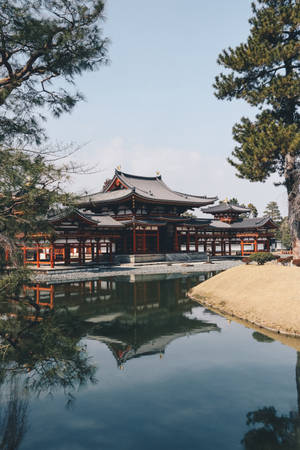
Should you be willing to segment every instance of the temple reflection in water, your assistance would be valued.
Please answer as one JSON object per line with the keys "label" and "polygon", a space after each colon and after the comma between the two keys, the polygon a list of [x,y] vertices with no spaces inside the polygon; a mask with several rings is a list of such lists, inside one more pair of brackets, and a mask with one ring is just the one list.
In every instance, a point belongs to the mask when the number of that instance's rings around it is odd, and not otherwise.
{"label": "temple reflection in water", "polygon": [[193,286],[209,277],[210,273],[194,276],[170,275],[166,276],[156,275],[151,277],[147,276],[147,281],[140,276],[123,277],[119,279],[106,279],[68,284],[26,287],[26,295],[31,295],[40,306],[52,308],[55,306],[56,311],[65,307],[76,315],[81,323],[82,337],[87,337],[106,344],[111,351],[120,367],[127,361],[133,358],[155,354],[163,355],[167,346],[174,340],[187,335],[220,330],[216,324],[206,322],[189,316],[196,304],[185,293]]}

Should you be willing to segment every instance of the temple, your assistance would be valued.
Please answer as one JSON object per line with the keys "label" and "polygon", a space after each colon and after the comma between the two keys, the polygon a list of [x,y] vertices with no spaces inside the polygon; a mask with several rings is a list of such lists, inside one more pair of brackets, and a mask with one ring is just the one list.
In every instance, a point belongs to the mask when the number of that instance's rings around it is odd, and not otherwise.
{"label": "temple", "polygon": [[[116,170],[112,179],[107,182],[101,192],[84,196],[79,199],[75,208],[65,210],[48,216],[47,220],[54,232],[46,236],[39,236],[34,239],[31,247],[24,247],[24,262],[30,264],[50,264],[52,268],[58,262],[63,264],[109,261],[123,262],[136,261],[138,256],[143,260],[165,260],[166,255],[183,254],[194,254],[196,258],[201,253],[209,253],[213,255],[244,255],[259,251],[270,251],[270,240],[273,236],[276,225],[270,218],[248,218],[250,210],[240,206],[224,203],[207,207],[218,201],[217,197],[197,196],[174,191],[164,183],[161,176],[147,177],[132,175]],[[202,208],[202,212],[212,215],[212,218],[195,218],[187,212]]]}

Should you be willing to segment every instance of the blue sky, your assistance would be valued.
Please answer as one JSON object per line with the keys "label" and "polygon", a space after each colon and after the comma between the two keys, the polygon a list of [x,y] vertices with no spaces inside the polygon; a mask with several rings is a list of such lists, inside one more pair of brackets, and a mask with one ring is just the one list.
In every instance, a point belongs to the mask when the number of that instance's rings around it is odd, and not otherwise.
{"label": "blue sky", "polygon": [[110,64],[92,73],[85,74],[76,80],[76,84],[87,100],[78,104],[72,114],[63,116],[59,120],[51,119],[48,123],[48,133],[53,140],[84,145],[75,158],[79,161],[85,161],[100,168],[100,173],[73,178],[70,189],[78,191],[85,189],[94,192],[100,190],[105,179],[111,176],[116,166],[121,165],[123,171],[152,176],[159,170],[167,184],[176,190],[201,195],[218,195],[220,199],[236,197],[243,203],[254,202],[261,213],[269,200],[277,200],[283,213],[286,214],[286,197],[284,188],[274,188],[272,181],[261,184],[238,179],[234,174],[234,170],[226,161],[235,145],[231,135],[232,126],[243,115],[253,116],[256,112],[242,101],[226,102],[214,98],[212,85],[215,75],[221,70],[215,61],[222,48],[237,45],[247,38],[249,28],[250,0],[213,0],[209,2],[202,0],[151,0],[106,0],[106,20],[103,26],[104,35],[110,38],[111,42],[109,50]]}

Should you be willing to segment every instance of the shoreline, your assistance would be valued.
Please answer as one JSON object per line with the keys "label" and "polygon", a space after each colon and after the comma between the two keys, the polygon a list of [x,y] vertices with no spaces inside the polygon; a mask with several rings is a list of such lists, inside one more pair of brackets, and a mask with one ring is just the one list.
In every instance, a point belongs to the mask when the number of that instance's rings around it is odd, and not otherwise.
{"label": "shoreline", "polygon": [[210,263],[201,262],[183,263],[181,262],[169,264],[155,264],[147,265],[147,264],[139,266],[135,265],[126,265],[118,267],[93,268],[89,268],[77,270],[73,270],[48,273],[37,272],[33,274],[32,281],[37,283],[58,284],[72,282],[93,280],[102,278],[126,276],[137,275],[145,276],[149,275],[170,274],[190,274],[204,272],[216,272],[223,271],[242,264],[241,261],[233,260],[217,260]]}
{"label": "shoreline", "polygon": [[262,266],[243,266],[232,268],[200,284],[189,291],[189,297],[221,315],[237,321],[242,321],[251,327],[265,330],[274,334],[293,337],[299,340],[300,336],[300,269],[292,267],[283,267],[272,264]]}

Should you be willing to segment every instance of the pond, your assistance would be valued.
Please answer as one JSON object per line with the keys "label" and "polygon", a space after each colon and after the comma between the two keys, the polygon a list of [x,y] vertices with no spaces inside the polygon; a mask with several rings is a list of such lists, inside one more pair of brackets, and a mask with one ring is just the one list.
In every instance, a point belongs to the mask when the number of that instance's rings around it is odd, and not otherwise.
{"label": "pond", "polygon": [[9,302],[1,308],[1,335],[5,331],[7,340],[1,343],[3,357],[0,366],[1,413],[0,418],[0,448],[11,449],[75,450],[84,449],[126,450],[181,449],[195,450],[274,449],[300,449],[300,356],[295,350],[237,323],[229,321],[194,302],[186,296],[186,291],[212,274],[200,274],[189,276],[171,274],[167,276],[113,278],[51,286],[35,286],[25,289],[23,302]]}

